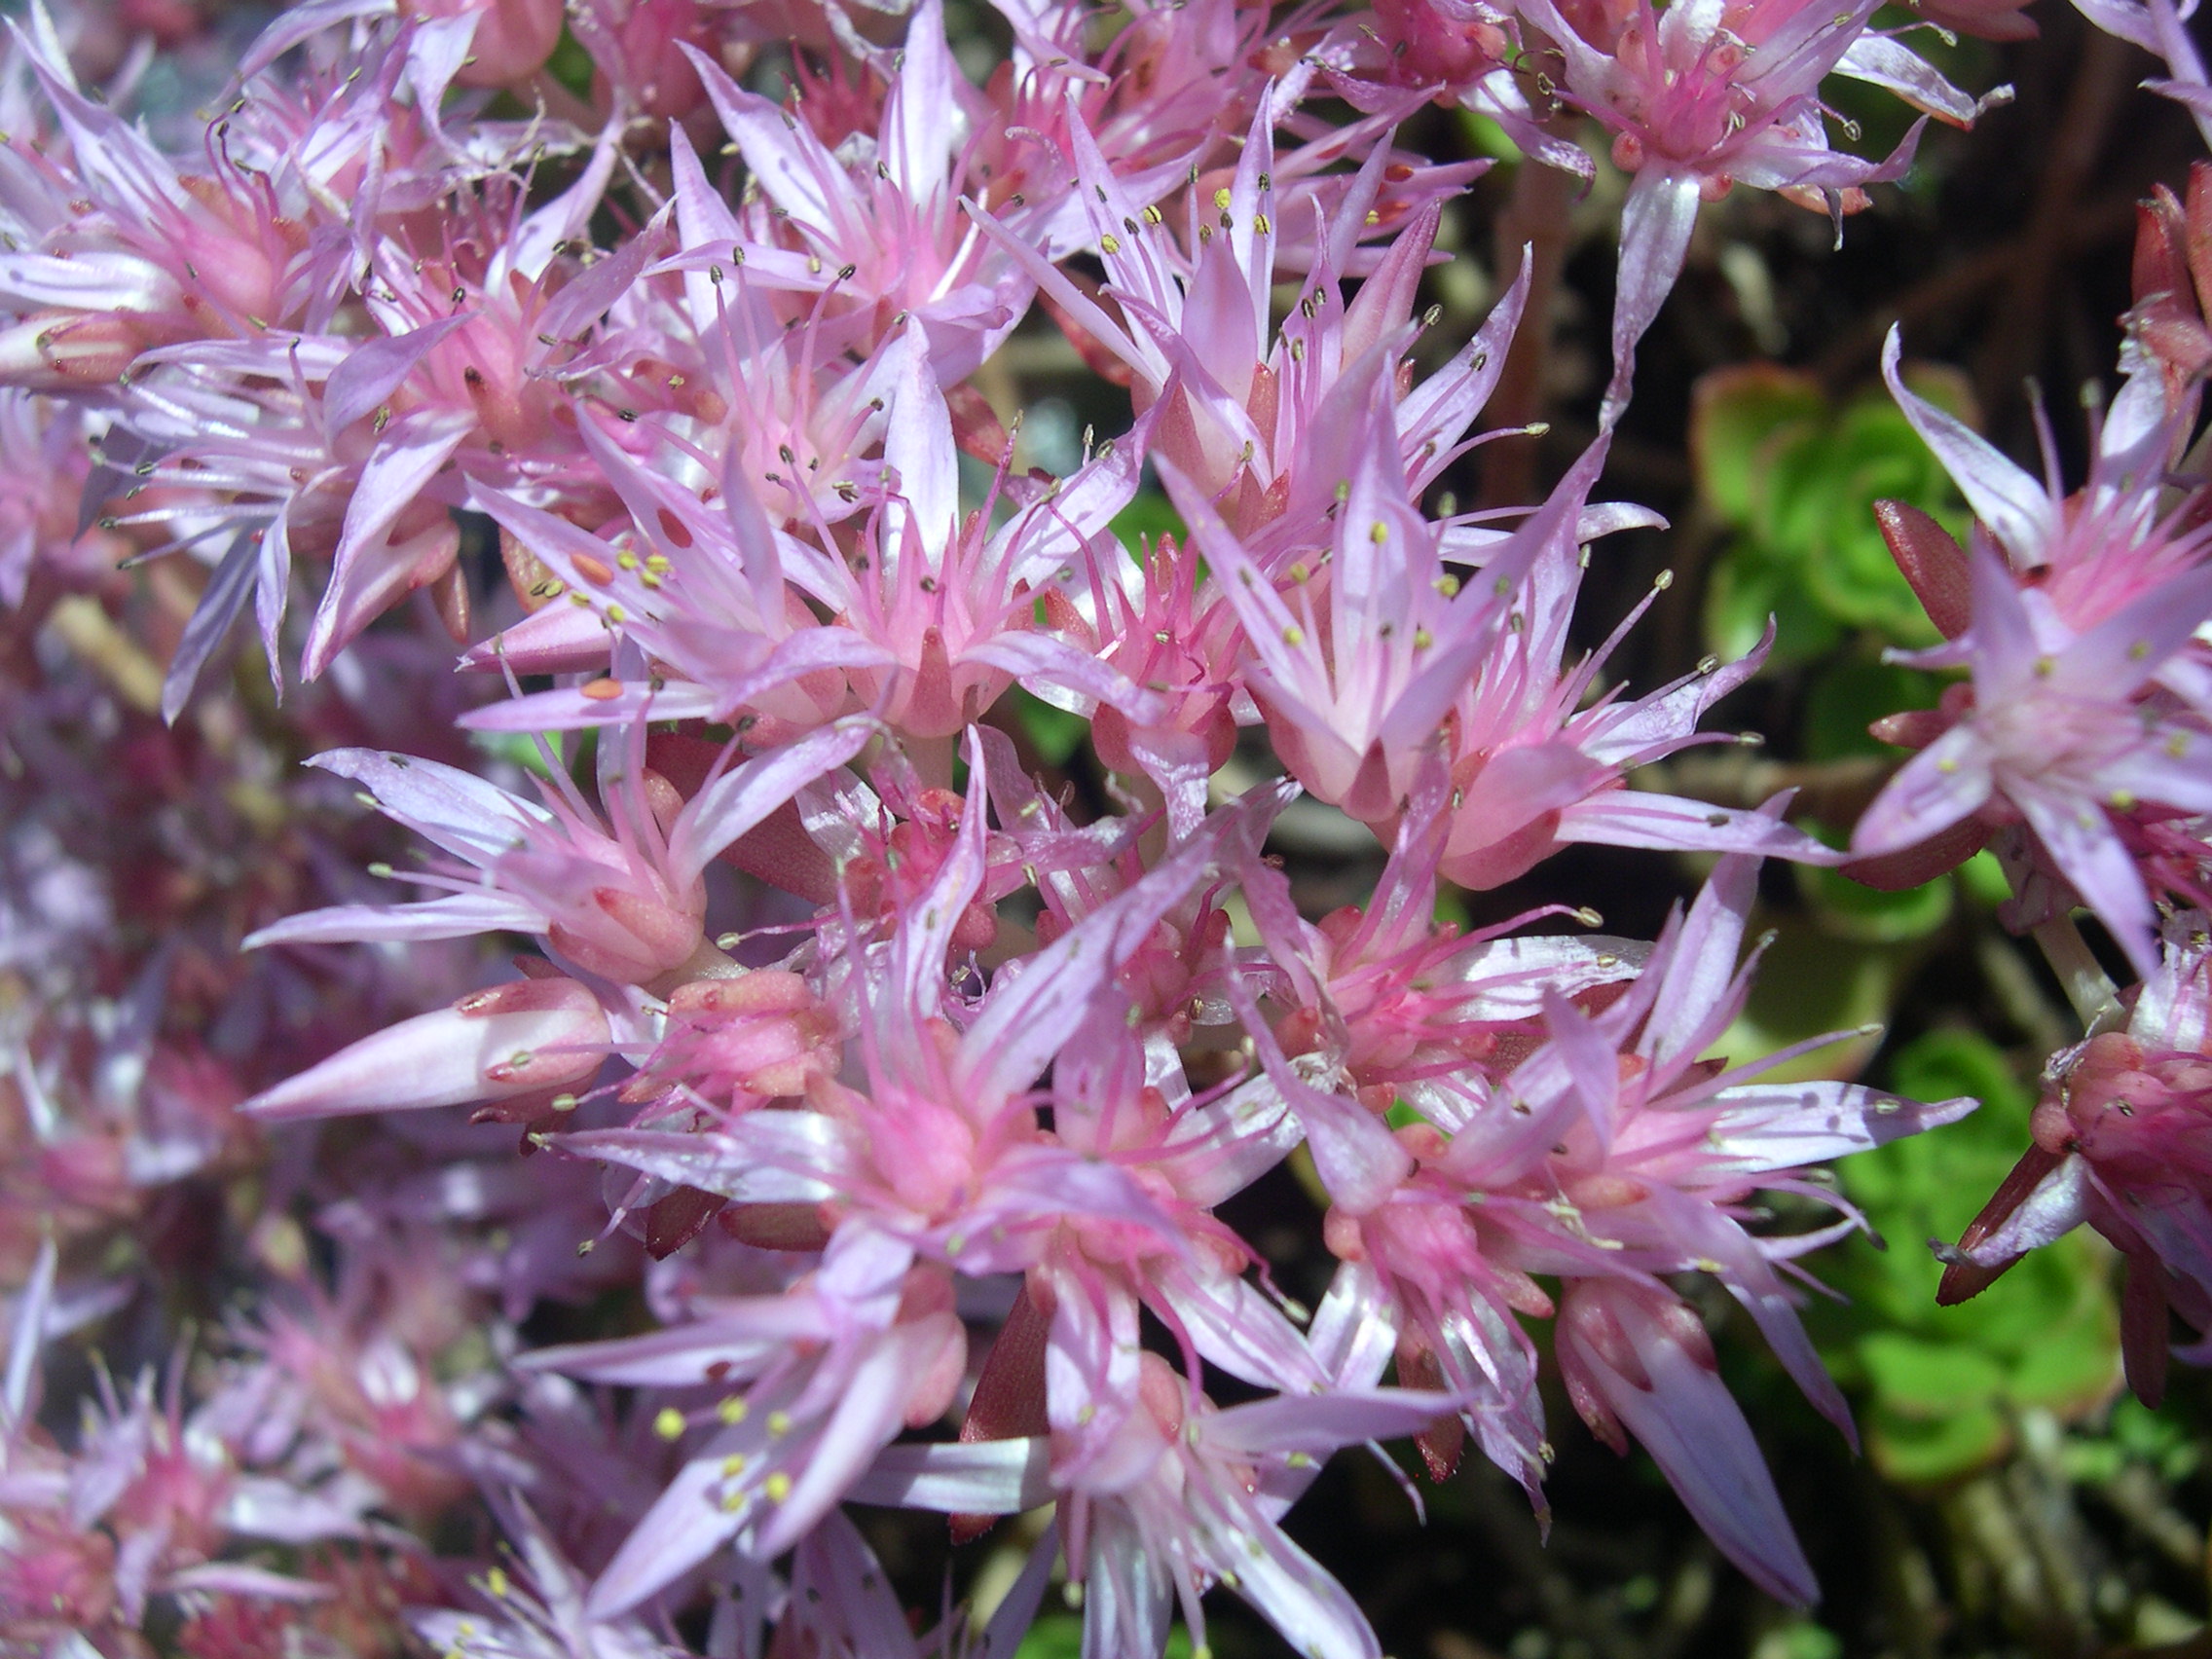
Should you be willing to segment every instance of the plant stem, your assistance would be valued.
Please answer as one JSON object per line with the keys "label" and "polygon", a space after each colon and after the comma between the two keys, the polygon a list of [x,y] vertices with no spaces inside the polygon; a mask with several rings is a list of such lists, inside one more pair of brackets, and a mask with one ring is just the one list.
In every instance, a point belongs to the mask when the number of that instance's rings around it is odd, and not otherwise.
{"label": "plant stem", "polygon": [[2058,916],[2037,925],[2031,933],[2059,979],[2088,1035],[2096,1035],[2120,1023],[2125,1018],[2116,986],[2095,959],[2071,916]]}

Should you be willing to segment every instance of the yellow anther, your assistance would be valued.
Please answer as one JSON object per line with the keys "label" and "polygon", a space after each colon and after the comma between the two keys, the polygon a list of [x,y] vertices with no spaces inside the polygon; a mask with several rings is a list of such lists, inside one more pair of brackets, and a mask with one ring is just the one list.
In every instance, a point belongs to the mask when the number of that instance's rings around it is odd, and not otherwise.
{"label": "yellow anther", "polygon": [[688,1426],[683,1413],[675,1407],[664,1407],[655,1416],[652,1426],[656,1435],[665,1440],[673,1441],[682,1437]]}

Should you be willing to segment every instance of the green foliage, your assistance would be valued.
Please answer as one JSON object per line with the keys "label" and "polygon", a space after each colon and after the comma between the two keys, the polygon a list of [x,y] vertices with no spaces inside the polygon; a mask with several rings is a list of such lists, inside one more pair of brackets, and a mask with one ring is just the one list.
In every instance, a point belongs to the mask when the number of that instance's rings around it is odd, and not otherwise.
{"label": "green foliage", "polygon": [[1133,556],[1138,552],[1141,536],[1156,539],[1162,535],[1172,535],[1180,543],[1188,535],[1180,516],[1162,491],[1154,486],[1142,490],[1111,521],[1111,532]]}
{"label": "green foliage", "polygon": [[[1751,365],[1714,372],[1698,384],[1690,443],[1701,500],[1734,535],[1708,589],[1705,629],[1714,651],[1733,658],[1755,645],[1771,613],[1778,623],[1777,654],[1801,661],[1825,653],[1853,630],[1867,630],[1887,644],[1925,645],[1937,637],[1892,559],[1869,511],[1877,498],[1905,499],[1963,534],[1966,518],[1951,481],[1885,392],[1877,390],[1838,405],[1810,377],[1769,365]],[[1917,391],[1964,415],[1968,400],[1962,383],[1937,371],[1914,374]]]}
{"label": "green foliage", "polygon": [[[1778,1083],[1855,1077],[1871,1057],[1879,1036],[1871,1028],[1888,1015],[1909,956],[1904,946],[1842,938],[1825,926],[1790,925],[1780,929],[1763,958],[1745,1011],[1717,1044],[1714,1051],[1740,1060],[1832,1032],[1845,1033],[1844,1039],[1767,1070],[1762,1078]],[[1754,927],[1768,918],[1754,917]]]}
{"label": "green foliage", "polygon": [[1931,1101],[1972,1094],[1983,1104],[1963,1123],[1843,1161],[1837,1167],[1844,1192],[1891,1246],[1884,1252],[1858,1240],[1831,1259],[1823,1274],[1851,1304],[1813,1310],[1809,1323],[1831,1370],[1866,1401],[1862,1420],[1868,1452],[1884,1475],[1902,1482],[1935,1483],[1962,1476],[2000,1458],[2010,1445],[2012,1420],[2024,1409],[2041,1408],[2062,1418],[2079,1417],[2103,1401],[2117,1384],[2117,1316],[2104,1247],[2083,1232],[2031,1254],[1974,1301],[1945,1309],[1934,1303],[1941,1269],[1926,1245],[1930,1238],[1956,1239],[2026,1147],[2032,1099],[2002,1053],[1977,1034],[1946,1030],[1924,1035],[1895,1055],[1888,1082],[1902,1094]]}
{"label": "green foliage", "polygon": [[1949,873],[1917,887],[1891,893],[1862,885],[1836,870],[1799,865],[1793,870],[1802,897],[1825,932],[1837,938],[1872,943],[1892,943],[1926,938],[1943,927],[1953,913],[1956,888]]}
{"label": "green foliage", "polygon": [[[1015,1651],[1015,1659],[1078,1659],[1082,1652],[1083,1621],[1079,1615],[1062,1612],[1046,1612],[1036,1620]],[[1164,1659],[1192,1659],[1193,1647],[1187,1632],[1179,1623],[1171,1628],[1164,1652]]]}
{"label": "green foliage", "polygon": [[588,53],[569,28],[565,27],[546,66],[547,71],[558,84],[580,98],[589,99],[596,65]]}
{"label": "green foliage", "polygon": [[1752,1650],[1752,1659],[1840,1659],[1844,1649],[1841,1640],[1831,1631],[1809,1619],[1797,1617],[1767,1631]]}
{"label": "green foliage", "polygon": [[1007,700],[1039,757],[1051,768],[1063,767],[1082,746],[1088,732],[1088,722],[1082,716],[1047,703],[1017,685],[1007,694]]}
{"label": "green foliage", "polygon": [[[1932,938],[1952,919],[1961,893],[1986,910],[2008,899],[2010,889],[1997,861],[1985,851],[1954,871],[1915,888],[1889,893],[1862,885],[1837,870],[1799,865],[1792,872],[1802,900],[1823,932],[1832,938],[1869,944],[1892,944]],[[1798,744],[1806,760],[1815,763],[1899,758],[1900,752],[1873,737],[1867,727],[1886,715],[1936,706],[1942,683],[1936,675],[1886,662],[1864,649],[1838,654],[1810,671],[1806,682]],[[1845,845],[1850,825],[1814,823],[1808,827],[1833,846]]]}
{"label": "green foliage", "polygon": [[1501,163],[1511,164],[1523,159],[1521,150],[1501,125],[1494,119],[1461,107],[1455,111],[1469,152],[1473,155],[1487,157]]}
{"label": "green foliage", "polygon": [[549,780],[553,776],[546,746],[563,762],[571,777],[588,782],[596,756],[596,732],[540,734],[473,731],[466,734],[473,749],[494,759],[502,760],[533,776]]}
{"label": "green foliage", "polygon": [[1822,666],[1807,686],[1800,731],[1806,759],[1821,762],[1865,755],[1894,760],[1900,751],[1873,737],[1868,728],[1873,721],[1899,711],[1935,708],[1942,683],[1935,675],[1863,656],[1853,656]]}
{"label": "green foliage", "polygon": [[2195,1473],[2201,1462],[2201,1449],[2187,1422],[2145,1407],[2128,1393],[2118,1400],[2102,1435],[2069,1438],[2062,1453],[2068,1478],[2087,1485],[2103,1485],[2117,1478],[2129,1462],[2149,1463],[2161,1481],[2176,1486]]}

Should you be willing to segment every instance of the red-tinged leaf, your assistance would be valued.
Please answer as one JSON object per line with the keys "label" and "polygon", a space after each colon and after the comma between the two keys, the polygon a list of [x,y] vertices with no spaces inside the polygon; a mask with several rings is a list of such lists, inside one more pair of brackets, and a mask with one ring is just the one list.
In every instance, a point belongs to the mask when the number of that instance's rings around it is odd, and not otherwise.
{"label": "red-tinged leaf", "polygon": [[1011,435],[986,398],[971,385],[963,383],[946,392],[946,401],[951,415],[955,443],[961,452],[985,464],[994,466],[1005,457],[1012,445]]}
{"label": "red-tinged leaf", "polygon": [[2121,1311],[2121,1345],[2127,1382],[2141,1403],[2154,1410],[2159,1406],[2164,1392],[2170,1346],[2170,1326],[2163,1270],[2156,1257],[2146,1252],[2127,1257]]}
{"label": "red-tinged leaf", "polygon": [[[1430,1479],[1440,1484],[1456,1472],[1463,1453],[1466,1439],[1465,1425],[1459,1416],[1455,1414],[1439,1417],[1414,1438]],[[1445,1384],[1440,1366],[1431,1352],[1401,1349],[1396,1360],[1399,1384],[1410,1388],[1443,1390]]]}
{"label": "red-tinged leaf", "polygon": [[1882,717],[1868,723],[1868,733],[1880,742],[1916,751],[1924,748],[1947,731],[1956,721],[1940,710],[1909,710]]}
{"label": "red-tinged leaf", "polygon": [[678,732],[653,732],[647,736],[645,764],[666,779],[686,800],[696,795],[711,779],[716,765],[723,751],[723,746],[690,734]]}
{"label": "red-tinged leaf", "polygon": [[2187,194],[2187,203],[2183,223],[2183,251],[2193,279],[2199,308],[2212,307],[2212,163],[2199,161],[2193,164]]}
{"label": "red-tinged leaf", "polygon": [[1959,866],[1986,844],[1991,828],[1977,818],[1968,817],[1939,831],[1918,844],[1899,851],[1849,861],[1839,866],[1840,873],[1879,892],[1899,892],[1917,887]]}
{"label": "red-tinged leaf", "polygon": [[799,1202],[731,1204],[719,1211],[716,1219],[724,1232],[741,1242],[771,1250],[805,1252],[822,1250],[829,1244],[830,1231],[822,1222],[819,1205]]}
{"label": "red-tinged leaf", "polygon": [[836,865],[807,832],[795,802],[787,801],[719,854],[723,862],[819,905],[833,903],[837,892]]}
{"label": "red-tinged leaf", "polygon": [[1964,547],[1926,512],[1900,500],[1883,499],[1872,505],[1876,523],[1895,560],[1931,619],[1945,638],[1958,638],[1972,623],[1970,565]]}
{"label": "red-tinged leaf", "polygon": [[699,1235],[707,1224],[728,1201],[721,1196],[683,1186],[664,1196],[647,1209],[645,1221],[645,1247],[654,1260],[663,1260]]}
{"label": "red-tinged leaf", "polygon": [[[2060,1162],[2063,1155],[2032,1145],[1963,1233],[1958,1249],[1971,1249],[1989,1236]],[[1936,1293],[1937,1306],[1953,1306],[1972,1299],[2010,1269],[2012,1261],[1992,1269],[1961,1258],[1948,1260]]]}
{"label": "red-tinged leaf", "polygon": [[[1050,1326],[1023,1287],[986,1356],[957,1438],[964,1443],[1049,1434],[1050,1426],[1046,1412],[1045,1361]],[[1001,1518],[990,1514],[953,1514],[949,1519],[951,1540],[956,1546],[978,1538]]]}
{"label": "red-tinged leaf", "polygon": [[2138,304],[2154,295],[2177,293],[2177,279],[2187,274],[2173,232],[2181,221],[2181,205],[2167,186],[2156,185],[2152,199],[2137,203],[2137,234],[2132,256],[2131,290]]}
{"label": "red-tinged leaf", "polygon": [[986,1356],[958,1437],[963,1443],[1050,1433],[1044,1384],[1049,1323],[1023,1287]]}

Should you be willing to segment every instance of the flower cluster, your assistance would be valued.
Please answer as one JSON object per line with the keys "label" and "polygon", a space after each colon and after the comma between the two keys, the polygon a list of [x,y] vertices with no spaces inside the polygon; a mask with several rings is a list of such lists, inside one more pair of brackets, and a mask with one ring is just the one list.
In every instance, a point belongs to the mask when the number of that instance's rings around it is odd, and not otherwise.
{"label": "flower cluster", "polygon": [[[1782,1600],[1818,1590],[1689,1288],[1700,1274],[1739,1304],[1820,1413],[1853,1431],[1796,1313],[1802,1256],[1860,1224],[1814,1166],[1962,1116],[1844,1082],[1771,1082],[1783,1054],[1741,1052],[1760,859],[1926,873],[1994,842],[2040,938],[2093,908],[2150,988],[2058,1065],[2036,1149],[1953,1271],[1970,1278],[2085,1216],[2141,1269],[2131,1357],[2163,1362],[2163,1309],[2212,1319],[2195,1127],[2208,1104],[2203,923],[2152,908],[2207,902],[2207,499],[2177,483],[2211,353],[2203,185],[2150,211],[2128,371],[2082,492],[2035,483],[1955,421],[1897,388],[1982,520],[1969,549],[1900,509],[1884,522],[1969,683],[1885,728],[1918,748],[1843,854],[1765,807],[1718,806],[1633,780],[1686,746],[1766,650],[1637,692],[1607,675],[1641,606],[1591,651],[1571,647],[1585,571],[1654,514],[1596,496],[1641,338],[1681,268],[1697,208],[1741,181],[1842,217],[1907,165],[1831,150],[1821,82],[1847,74],[1962,125],[1981,112],[1856,4],[1132,3],[998,0],[999,60],[949,35],[945,4],[309,0],[229,53],[178,53],[211,117],[158,105],[85,21],[33,8],[0,66],[0,1274],[18,1290],[0,1399],[0,1641],[46,1655],[131,1655],[154,1623],[195,1656],[438,1647],[487,1656],[715,1654],[1011,1652],[1055,1576],[1080,1593],[1088,1655],[1141,1659],[1223,1587],[1323,1659],[1380,1653],[1364,1613],[1281,1524],[1334,1451],[1409,1438],[1441,1479],[1471,1442],[1545,1506],[1540,1321],[1574,1411],[1611,1446],[1643,1445],[1724,1555]],[[1439,486],[1475,449],[1533,284],[1525,269],[1470,339],[1430,351],[1419,296],[1450,203],[1482,169],[1403,147],[1400,128],[1432,100],[1490,116],[1540,165],[1595,171],[1561,132],[1577,111],[1604,129],[1627,189],[1611,382],[1595,439],[1540,502],[1460,513]],[[1555,907],[1470,932],[1438,917],[1443,884],[1489,891],[1576,844],[1714,856],[1704,890],[1647,942]],[[847,1503],[943,1513],[958,1540],[1051,1503],[1024,1572],[992,1613],[915,1635]],[[1128,391],[1126,427],[1056,458],[1024,441],[1006,363],[1018,330]],[[1297,796],[1387,855],[1371,899],[1313,920],[1268,839]],[[1223,1205],[1282,1166],[1304,1183],[1334,1277],[1303,1308]],[[40,1411],[42,1366],[96,1323],[145,1369],[105,1382],[73,1433]],[[1029,737],[1035,711],[1075,717],[1110,787],[1080,802]],[[2164,7],[2144,15],[2192,108],[2203,76]],[[2018,6],[1948,0],[1931,18],[2017,36]],[[205,1354],[167,1348],[176,1306],[221,1316]],[[1775,1231],[1756,1192],[1833,1220]]]}
{"label": "flower cluster", "polygon": [[[2012,881],[2007,923],[2037,938],[2082,1013],[2088,1039],[2050,1057],[2029,1152],[1947,1259],[1943,1300],[1971,1297],[2028,1250],[2088,1221],[2128,1261],[2124,1353],[2135,1391],[2154,1404],[2163,1391],[2170,1309],[2200,1336],[2178,1352],[2201,1360],[2212,1329],[2212,1272],[2203,1255],[2203,1218],[2212,1184],[2198,1149],[2212,1099],[2212,982],[2205,975],[2205,932],[2212,897],[2212,496],[2189,458],[2207,372],[2202,306],[2211,290],[2212,164],[2195,164],[2185,202],[2162,189],[2142,210],[2120,393],[2094,422],[2087,481],[2066,492],[2045,428],[2046,477],[2040,481],[1899,382],[1894,335],[1886,363],[1898,402],[1960,486],[1976,518],[1966,547],[1909,505],[1883,503],[1882,531],[1944,641],[1917,660],[1970,671],[1933,710],[1903,712],[1877,722],[1878,735],[1916,751],[1857,826],[1852,869],[1877,886],[1910,883],[1990,846]],[[2094,912],[2136,982],[2116,988],[2069,919],[2078,904]]]}

